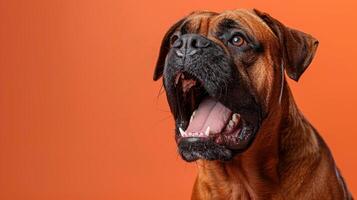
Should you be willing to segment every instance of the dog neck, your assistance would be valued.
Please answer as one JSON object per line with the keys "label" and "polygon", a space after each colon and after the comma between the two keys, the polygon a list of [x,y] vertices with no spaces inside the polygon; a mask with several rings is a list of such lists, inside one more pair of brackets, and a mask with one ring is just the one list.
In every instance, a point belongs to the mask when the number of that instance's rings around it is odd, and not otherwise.
{"label": "dog neck", "polygon": [[282,175],[285,170],[293,165],[295,160],[304,155],[310,155],[318,152],[318,146],[313,127],[308,123],[298,109],[293,99],[292,95],[287,84],[284,90],[284,97],[281,102],[272,107],[274,111],[269,113],[250,148],[243,153],[238,155],[232,160],[228,162],[201,160],[197,161],[198,171],[198,175],[195,184],[192,199],[274,199],[280,199],[281,192],[280,191],[282,182],[284,182]]}

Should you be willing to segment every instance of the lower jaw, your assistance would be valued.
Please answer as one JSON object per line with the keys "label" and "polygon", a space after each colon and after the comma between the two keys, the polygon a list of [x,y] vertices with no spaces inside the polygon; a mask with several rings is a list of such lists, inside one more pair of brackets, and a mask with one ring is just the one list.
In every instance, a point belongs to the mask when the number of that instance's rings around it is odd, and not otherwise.
{"label": "lower jaw", "polygon": [[190,162],[195,161],[199,159],[209,160],[213,160],[228,161],[232,159],[234,155],[233,151],[225,147],[226,146],[219,145],[212,140],[204,140],[197,138],[185,138],[179,142],[178,145],[179,152],[181,156],[185,161]]}
{"label": "lower jaw", "polygon": [[[254,138],[254,134],[242,129],[238,135],[218,135],[215,137],[183,137],[177,138],[179,152],[183,159],[189,162],[194,161],[198,159],[227,161],[231,160],[237,153],[241,153],[247,149]],[[242,135],[244,137],[238,137]]]}

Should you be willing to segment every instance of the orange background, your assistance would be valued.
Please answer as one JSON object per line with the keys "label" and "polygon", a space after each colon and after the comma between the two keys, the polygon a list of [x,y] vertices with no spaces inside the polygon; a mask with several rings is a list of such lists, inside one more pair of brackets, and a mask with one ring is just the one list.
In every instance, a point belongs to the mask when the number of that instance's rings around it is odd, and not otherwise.
{"label": "orange background", "polygon": [[357,128],[356,123],[357,103],[357,21],[357,0],[339,0],[334,2],[305,0],[295,1],[220,1],[166,0],[146,1],[128,0],[122,1],[96,0],[34,0],[30,1],[0,0],[0,200],[49,200],[172,199],[189,199],[196,171],[196,165],[183,162],[177,154],[173,136],[173,124],[164,94],[158,96],[161,82],[152,82],[152,75],[162,37],[170,25],[183,16],[194,10],[204,9],[218,11],[229,9],[254,7],[267,12],[287,25],[314,35],[321,42],[315,59],[298,84],[290,81],[296,99],[302,111],[319,130],[329,145],[340,168],[353,193],[357,193]]}

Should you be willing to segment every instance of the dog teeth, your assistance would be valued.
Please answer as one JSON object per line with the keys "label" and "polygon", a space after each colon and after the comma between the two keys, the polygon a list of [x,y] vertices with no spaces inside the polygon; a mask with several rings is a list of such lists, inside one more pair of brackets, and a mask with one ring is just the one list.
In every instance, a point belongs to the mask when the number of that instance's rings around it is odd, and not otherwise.
{"label": "dog teeth", "polygon": [[180,133],[182,137],[205,137],[209,136],[210,132],[210,127],[208,126],[204,132],[187,132],[182,130],[184,129],[180,128],[179,129]]}
{"label": "dog teeth", "polygon": [[233,127],[235,123],[233,122],[235,121],[230,120],[228,124],[230,127]]}
{"label": "dog teeth", "polygon": [[235,113],[232,115],[232,120],[235,124],[236,123],[239,121],[239,114]]}
{"label": "dog teeth", "polygon": [[192,114],[190,120],[190,124],[192,122],[196,113],[196,109]]}
{"label": "dog teeth", "polygon": [[232,116],[231,120],[230,120],[226,126],[226,131],[230,131],[238,124],[240,119],[240,115],[236,113],[235,112]]}
{"label": "dog teeth", "polygon": [[184,131],[183,130],[180,126],[179,130],[182,137],[185,137],[186,136],[186,132]]}
{"label": "dog teeth", "polygon": [[204,134],[205,136],[209,136],[210,128],[209,126],[208,126]]}

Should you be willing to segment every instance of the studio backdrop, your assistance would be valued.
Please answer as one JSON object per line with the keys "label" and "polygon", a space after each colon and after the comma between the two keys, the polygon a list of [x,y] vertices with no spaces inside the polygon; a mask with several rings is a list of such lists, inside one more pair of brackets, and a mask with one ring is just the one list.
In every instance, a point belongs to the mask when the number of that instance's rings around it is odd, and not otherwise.
{"label": "studio backdrop", "polygon": [[0,0],[0,199],[9,200],[86,200],[189,199],[197,169],[195,164],[183,162],[178,153],[174,138],[174,122],[169,111],[161,80],[155,83],[152,78],[162,38],[169,27],[182,17],[196,10],[220,11],[239,8],[256,8],[270,14],[288,26],[309,33],[318,39],[320,43],[315,58],[298,83],[288,80],[299,108],[319,131],[329,146],[340,169],[353,194],[357,193],[357,128],[356,124],[357,102],[357,4],[356,0],[320,1],[303,0],[299,1],[222,1],[162,0],[143,1],[133,0]]}

